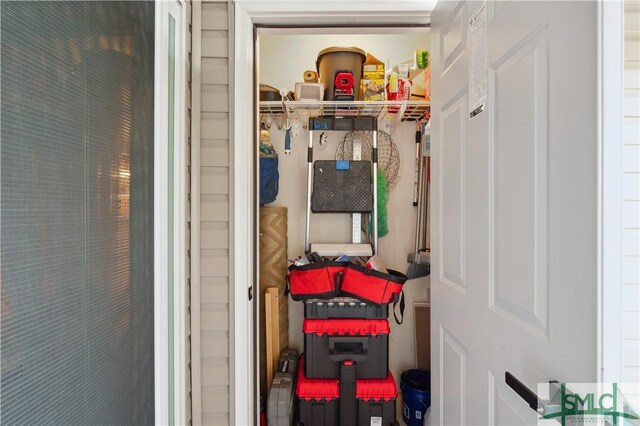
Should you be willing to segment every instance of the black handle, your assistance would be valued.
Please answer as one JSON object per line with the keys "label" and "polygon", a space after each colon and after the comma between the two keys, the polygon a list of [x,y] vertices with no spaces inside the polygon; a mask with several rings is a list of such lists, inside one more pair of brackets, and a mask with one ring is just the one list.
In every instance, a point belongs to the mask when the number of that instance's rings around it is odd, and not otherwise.
{"label": "black handle", "polygon": [[540,401],[537,395],[527,387],[525,385],[509,372],[505,372],[505,380],[506,384],[514,390],[529,406],[531,408],[536,411],[541,407]]}
{"label": "black handle", "polygon": [[329,358],[334,361],[344,361],[348,360],[355,361],[362,361],[367,358],[369,337],[347,336],[329,336],[328,342],[329,346]]}
{"label": "black handle", "polygon": [[[505,382],[510,387],[528,404],[530,408],[539,413],[543,412],[548,402],[540,399],[536,393],[535,393],[509,372],[505,372]],[[549,382],[550,386],[559,383],[555,379]],[[551,391],[549,394],[552,395]]]}

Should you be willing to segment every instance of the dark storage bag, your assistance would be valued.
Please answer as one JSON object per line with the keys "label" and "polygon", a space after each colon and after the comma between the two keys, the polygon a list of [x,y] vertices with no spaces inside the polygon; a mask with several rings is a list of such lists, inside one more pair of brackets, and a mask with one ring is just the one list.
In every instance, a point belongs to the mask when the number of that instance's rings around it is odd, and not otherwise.
{"label": "dark storage bag", "polygon": [[287,287],[285,291],[286,294],[290,293],[293,300],[299,301],[309,299],[329,299],[336,296],[343,276],[347,268],[347,262],[318,262],[307,265],[297,266],[293,265],[289,267],[289,273],[287,277]]}
{"label": "dark storage bag", "polygon": [[261,206],[275,201],[278,194],[279,184],[278,159],[277,155],[273,156],[261,156],[259,159],[260,173],[259,196],[259,202]]}
{"label": "dark storage bag", "polygon": [[340,290],[342,294],[380,305],[393,303],[397,301],[407,278],[404,274],[393,270],[388,270],[388,274],[355,264],[349,263],[348,268],[343,278]]}

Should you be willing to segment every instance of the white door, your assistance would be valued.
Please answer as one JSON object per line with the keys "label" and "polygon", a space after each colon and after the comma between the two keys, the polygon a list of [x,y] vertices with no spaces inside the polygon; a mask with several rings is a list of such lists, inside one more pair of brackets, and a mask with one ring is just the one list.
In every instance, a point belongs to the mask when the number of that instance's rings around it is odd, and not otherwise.
{"label": "white door", "polygon": [[[490,1],[486,3],[439,1],[432,15],[432,79],[433,197],[432,338],[432,413],[435,424],[509,425],[536,424],[538,415],[505,382],[505,372],[510,372],[535,393],[538,384],[554,380],[562,382],[595,382],[597,375],[597,2]],[[486,8],[486,43],[480,30],[470,31],[470,18],[482,7]],[[485,110],[470,119],[481,90],[482,76],[487,77]],[[486,72],[482,58],[482,46],[486,46]],[[482,18],[473,25],[481,28]]]}

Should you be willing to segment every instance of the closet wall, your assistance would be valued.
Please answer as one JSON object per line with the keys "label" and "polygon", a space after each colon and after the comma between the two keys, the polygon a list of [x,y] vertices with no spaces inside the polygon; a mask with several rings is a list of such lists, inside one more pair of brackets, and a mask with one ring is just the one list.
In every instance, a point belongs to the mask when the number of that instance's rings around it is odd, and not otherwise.
{"label": "closet wall", "polygon": [[[294,83],[301,80],[302,74],[306,69],[315,69],[316,54],[324,48],[335,45],[359,47],[386,63],[394,64],[411,59],[414,49],[424,49],[429,47],[429,33],[424,32],[416,34],[370,35],[295,35],[261,36],[259,43],[259,81],[278,87],[293,88]],[[388,203],[389,234],[379,240],[379,254],[389,268],[405,272],[407,268],[407,254],[413,250],[414,244],[417,208],[412,206],[414,185],[415,137],[416,126],[414,122],[393,123],[391,136],[398,148],[400,155],[399,180],[390,195]],[[308,130],[302,130],[299,137],[292,139],[292,153],[284,156],[284,130],[278,128],[274,121],[271,130],[271,140],[279,154],[279,195],[273,205],[286,206],[288,210],[288,257],[294,258],[304,253],[304,243],[307,159]],[[402,325],[397,325],[390,314],[391,333],[390,338],[390,368],[397,380],[403,370],[415,367],[415,353],[413,307],[413,302],[424,302],[428,300],[429,277],[410,281],[405,285],[406,305],[405,320]],[[313,242],[323,243],[338,242],[351,242],[351,220],[350,215],[312,215],[311,237]],[[303,319],[303,304],[289,299],[289,327],[290,345],[302,353],[303,345],[302,323]],[[314,140],[314,159],[333,159],[338,146],[346,132],[329,132],[327,145],[322,149]]]}

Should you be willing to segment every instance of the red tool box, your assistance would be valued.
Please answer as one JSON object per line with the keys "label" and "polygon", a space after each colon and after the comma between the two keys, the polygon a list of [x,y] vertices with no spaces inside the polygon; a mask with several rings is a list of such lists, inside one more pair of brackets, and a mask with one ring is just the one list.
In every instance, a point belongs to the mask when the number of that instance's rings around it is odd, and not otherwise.
{"label": "red tool box", "polygon": [[385,379],[373,379],[355,380],[355,364],[347,360],[341,364],[341,379],[308,379],[304,373],[304,358],[301,358],[296,389],[296,393],[299,403],[299,425],[304,426],[350,426],[354,425],[367,426],[373,425],[390,426],[395,425],[395,402],[398,394],[394,378],[389,371]]}
{"label": "red tool box", "polygon": [[307,378],[339,378],[341,361],[354,361],[356,374],[357,379],[385,379],[388,374],[388,339],[390,330],[388,320],[338,319],[323,320],[305,319],[303,323],[304,345],[306,359],[305,374]]}

